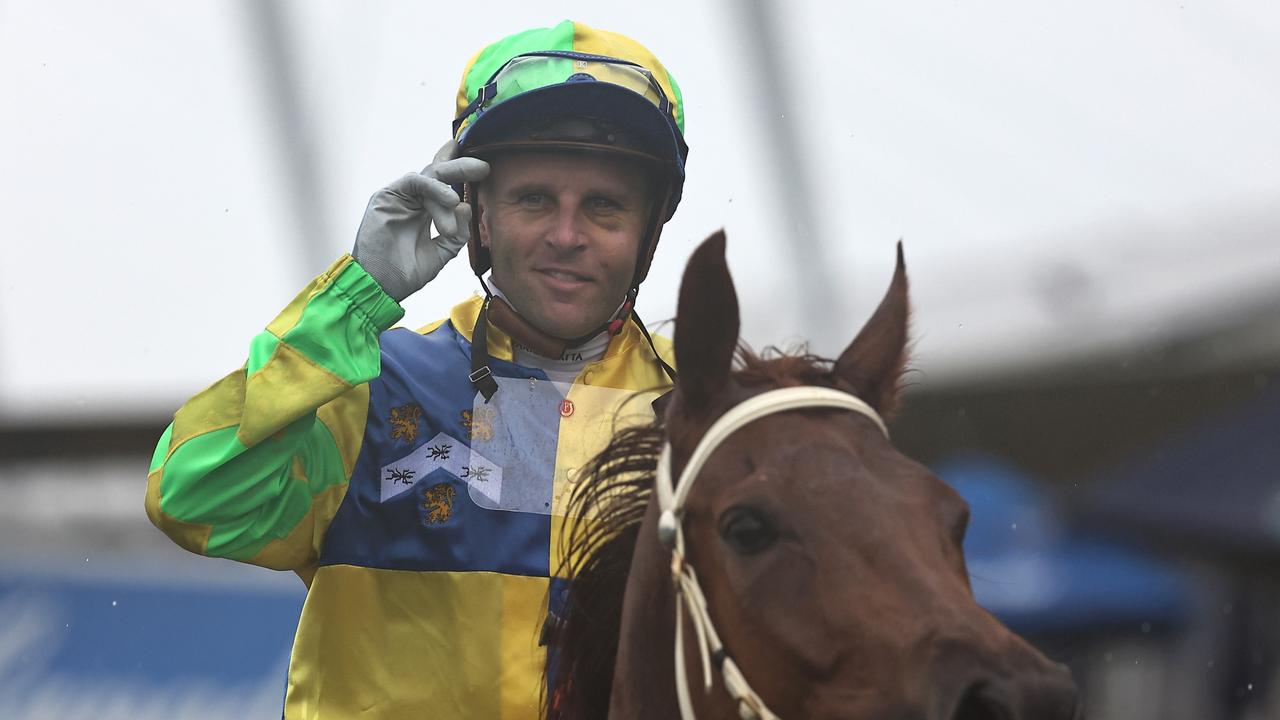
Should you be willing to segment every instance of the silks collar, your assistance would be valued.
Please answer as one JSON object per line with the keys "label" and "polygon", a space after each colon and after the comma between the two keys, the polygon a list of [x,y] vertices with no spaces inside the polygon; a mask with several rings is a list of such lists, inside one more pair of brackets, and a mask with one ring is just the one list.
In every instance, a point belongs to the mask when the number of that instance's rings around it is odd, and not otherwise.
{"label": "silks collar", "polygon": [[469,378],[475,388],[489,401],[499,388],[490,368],[489,337],[490,326],[503,334],[493,339],[501,344],[499,351],[510,348],[510,343],[514,342],[546,357],[561,357],[566,349],[578,345],[605,330],[613,337],[623,333],[629,320],[633,321],[653,351],[654,356],[669,378],[674,382],[675,371],[656,350],[652,338],[632,306],[634,294],[629,294],[627,299],[612,319],[582,339],[567,340],[551,336],[539,330],[522,317],[501,297],[491,294],[483,298],[471,332],[471,371]]}

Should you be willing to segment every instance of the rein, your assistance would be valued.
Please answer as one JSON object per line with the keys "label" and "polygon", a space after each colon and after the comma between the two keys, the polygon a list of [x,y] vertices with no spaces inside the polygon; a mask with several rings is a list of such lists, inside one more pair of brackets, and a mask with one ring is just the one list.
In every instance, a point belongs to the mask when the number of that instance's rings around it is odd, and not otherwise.
{"label": "rein", "polygon": [[[672,553],[671,571],[677,597],[682,598],[692,620],[700,652],[705,692],[712,687],[711,665],[713,661],[720,671],[726,689],[737,703],[740,717],[744,720],[779,720],[751,687],[732,658],[726,651],[709,615],[706,601],[693,567],[686,561],[683,528],[683,516],[686,499],[700,471],[715,450],[734,432],[754,420],[776,413],[805,408],[824,408],[848,410],[869,417],[888,438],[887,427],[874,409],[860,398],[837,390],[811,386],[802,386],[772,390],[753,397],[733,407],[714,423],[697,445],[677,483],[672,483],[670,442],[665,442],[658,463],[655,485],[661,515],[658,524],[659,541]],[[676,604],[675,663],[677,695],[683,720],[696,720],[689,695],[688,680],[684,659],[683,614],[678,600]]]}

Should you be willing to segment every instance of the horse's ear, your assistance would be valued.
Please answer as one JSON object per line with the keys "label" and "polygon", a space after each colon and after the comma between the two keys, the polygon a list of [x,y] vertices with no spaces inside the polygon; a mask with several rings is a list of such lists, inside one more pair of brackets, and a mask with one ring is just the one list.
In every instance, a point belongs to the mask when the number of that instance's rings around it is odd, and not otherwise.
{"label": "horse's ear", "polygon": [[908,322],[909,318],[908,285],[901,241],[897,247],[897,264],[891,285],[874,314],[836,362],[833,373],[852,385],[856,394],[874,407],[882,416],[890,417],[897,408],[901,391],[901,380],[907,359]]}
{"label": "horse's ear", "polygon": [[702,243],[695,251],[689,261],[683,276],[679,296],[674,342],[678,374],[678,385],[682,408],[695,415],[707,411],[713,398],[723,390],[728,378],[739,332],[739,313],[736,295],[725,257],[725,236],[723,231],[718,231]]}

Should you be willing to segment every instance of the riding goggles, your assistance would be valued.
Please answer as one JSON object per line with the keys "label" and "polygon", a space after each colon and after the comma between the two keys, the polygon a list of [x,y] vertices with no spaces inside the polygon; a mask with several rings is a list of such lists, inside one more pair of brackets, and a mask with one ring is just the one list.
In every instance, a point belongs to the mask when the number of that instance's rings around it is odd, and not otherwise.
{"label": "riding goggles", "polygon": [[610,57],[567,51],[539,51],[517,55],[496,70],[468,106],[459,113],[453,122],[454,137],[473,115],[478,119],[488,109],[525,92],[555,85],[579,82],[599,82],[622,87],[645,99],[665,116],[674,120],[671,101],[651,72],[635,63]]}

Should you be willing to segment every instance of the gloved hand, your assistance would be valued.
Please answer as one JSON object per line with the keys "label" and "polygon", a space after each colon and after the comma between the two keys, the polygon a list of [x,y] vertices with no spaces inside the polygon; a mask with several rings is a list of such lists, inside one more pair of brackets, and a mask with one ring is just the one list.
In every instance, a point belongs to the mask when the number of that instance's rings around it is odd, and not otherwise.
{"label": "gloved hand", "polygon": [[[468,203],[463,203],[451,186],[483,180],[489,172],[489,164],[477,158],[457,157],[457,143],[451,139],[437,153],[431,163],[420,173],[408,173],[372,195],[358,231],[353,254],[356,260],[380,285],[386,293],[398,302],[425,286],[468,242],[472,209]],[[433,222],[439,234],[432,238],[431,227]]]}

